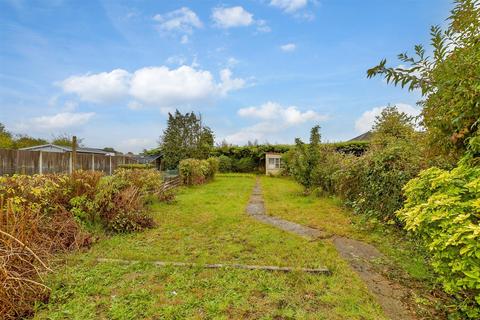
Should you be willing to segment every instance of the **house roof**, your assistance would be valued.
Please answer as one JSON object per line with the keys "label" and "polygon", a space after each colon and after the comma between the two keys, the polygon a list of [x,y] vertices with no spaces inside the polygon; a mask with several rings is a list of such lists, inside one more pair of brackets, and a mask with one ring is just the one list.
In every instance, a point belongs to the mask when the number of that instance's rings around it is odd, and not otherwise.
{"label": "house roof", "polygon": [[[23,148],[19,149],[21,150],[40,151],[40,150],[48,152],[48,148],[51,148],[60,150],[64,152],[72,152],[72,148],[67,146],[61,146],[53,144],[43,144],[45,145],[41,145]],[[80,153],[90,153],[101,154],[106,155],[111,153],[101,149],[84,147],[78,147],[76,151]],[[44,150],[41,149],[46,149]]]}
{"label": "house roof", "polygon": [[371,140],[372,136],[372,132],[370,131],[368,131],[360,135],[349,140],[347,141],[367,141]]}

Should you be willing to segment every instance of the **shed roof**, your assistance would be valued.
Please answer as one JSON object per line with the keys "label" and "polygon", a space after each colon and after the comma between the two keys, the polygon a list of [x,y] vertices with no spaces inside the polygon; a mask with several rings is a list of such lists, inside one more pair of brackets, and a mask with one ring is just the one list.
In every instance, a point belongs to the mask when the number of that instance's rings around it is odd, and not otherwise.
{"label": "shed roof", "polygon": [[[40,151],[44,151],[49,152],[48,148],[49,149],[56,149],[60,151],[61,152],[72,152],[72,148],[67,146],[61,146],[53,144],[46,144],[42,145],[34,146],[30,147],[22,148],[19,150]],[[100,149],[96,148],[82,147],[78,147],[76,151],[79,153],[90,153],[101,154],[106,155],[111,153]]]}
{"label": "shed roof", "polygon": [[140,162],[138,163],[148,164],[153,162],[162,157],[161,153],[156,155],[142,155],[134,157]]}

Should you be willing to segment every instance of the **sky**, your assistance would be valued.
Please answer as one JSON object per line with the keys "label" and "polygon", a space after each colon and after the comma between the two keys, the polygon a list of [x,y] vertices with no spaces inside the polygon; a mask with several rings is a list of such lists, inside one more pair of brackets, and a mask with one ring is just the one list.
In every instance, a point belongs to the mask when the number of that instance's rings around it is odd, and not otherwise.
{"label": "sky", "polygon": [[366,71],[385,57],[393,66],[401,64],[396,59],[397,53],[412,52],[415,44],[428,44],[430,25],[444,25],[452,5],[451,0],[248,0],[241,1],[99,0],[69,1],[65,0],[0,0],[0,120],[11,132],[46,138],[66,133],[79,136],[88,147],[113,147],[118,150],[138,152],[157,146],[169,113],[175,110],[200,113],[204,124],[214,130],[216,141],[242,145],[256,140],[260,143],[292,143],[297,136],[308,141],[310,127],[321,125],[322,140],[331,142],[348,140],[370,129],[376,116],[386,105],[397,105],[400,110],[415,115],[419,113],[416,102],[421,98],[419,92],[411,92],[389,85],[381,78],[367,79]]}

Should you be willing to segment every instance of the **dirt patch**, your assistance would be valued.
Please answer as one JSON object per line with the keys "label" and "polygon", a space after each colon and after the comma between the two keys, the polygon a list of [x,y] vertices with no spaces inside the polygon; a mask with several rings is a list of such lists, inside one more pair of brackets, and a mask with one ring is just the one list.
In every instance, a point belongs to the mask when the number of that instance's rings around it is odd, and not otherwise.
{"label": "dirt patch", "polygon": [[[382,254],[373,246],[359,241],[343,237],[333,236],[330,239],[342,258],[347,261],[353,270],[359,275],[382,308],[386,316],[393,320],[400,320],[417,319],[415,312],[411,310],[406,302],[412,294],[411,291],[399,284],[390,280],[374,269],[373,264],[374,260],[383,258]],[[253,190],[246,212],[254,218],[262,222],[276,227],[282,230],[296,234],[311,240],[315,240],[328,237],[327,233],[320,230],[304,226],[272,216],[266,215],[260,183],[257,178],[256,184]]]}

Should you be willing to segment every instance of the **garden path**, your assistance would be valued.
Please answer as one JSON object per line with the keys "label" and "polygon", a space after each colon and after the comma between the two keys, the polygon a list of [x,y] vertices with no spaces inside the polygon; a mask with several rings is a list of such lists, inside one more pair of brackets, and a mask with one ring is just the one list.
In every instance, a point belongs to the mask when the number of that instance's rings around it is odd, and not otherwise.
{"label": "garden path", "polygon": [[246,209],[247,213],[257,220],[273,226],[285,231],[290,232],[314,241],[322,239],[327,239],[331,240],[341,257],[348,262],[351,267],[359,276],[363,280],[367,287],[374,296],[388,317],[393,320],[417,319],[413,311],[409,309],[407,304],[403,302],[411,293],[408,289],[397,283],[390,280],[377,271],[373,266],[372,262],[376,259],[382,258],[382,254],[372,245],[359,241],[334,235],[330,236],[326,233],[320,230],[299,224],[266,214],[260,182],[258,177]]}

